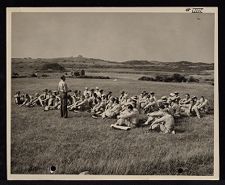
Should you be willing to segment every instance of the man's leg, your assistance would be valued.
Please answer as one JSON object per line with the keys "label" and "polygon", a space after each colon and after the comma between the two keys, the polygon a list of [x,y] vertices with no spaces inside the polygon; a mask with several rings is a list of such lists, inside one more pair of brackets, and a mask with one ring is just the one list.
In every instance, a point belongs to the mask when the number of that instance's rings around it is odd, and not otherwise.
{"label": "man's leg", "polygon": [[65,92],[64,97],[64,111],[63,109],[64,113],[64,118],[67,118],[68,116],[67,106],[68,100],[67,99],[67,95]]}
{"label": "man's leg", "polygon": [[61,97],[61,104],[60,109],[61,117],[63,117],[63,113],[64,99],[62,93],[60,99]]}
{"label": "man's leg", "polygon": [[197,106],[194,106],[193,109],[195,112],[198,118],[201,118],[200,113]]}
{"label": "man's leg", "polygon": [[167,133],[168,131],[165,126],[166,125],[160,124],[160,131],[164,133]]}

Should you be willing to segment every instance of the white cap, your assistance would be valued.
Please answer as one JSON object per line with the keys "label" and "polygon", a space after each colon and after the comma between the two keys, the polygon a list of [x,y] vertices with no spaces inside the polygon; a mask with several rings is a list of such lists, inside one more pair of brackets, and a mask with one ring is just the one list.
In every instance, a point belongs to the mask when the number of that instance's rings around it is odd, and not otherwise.
{"label": "white cap", "polygon": [[164,100],[168,98],[166,96],[162,96],[161,99]]}
{"label": "white cap", "polygon": [[172,97],[176,95],[173,93],[168,94]]}

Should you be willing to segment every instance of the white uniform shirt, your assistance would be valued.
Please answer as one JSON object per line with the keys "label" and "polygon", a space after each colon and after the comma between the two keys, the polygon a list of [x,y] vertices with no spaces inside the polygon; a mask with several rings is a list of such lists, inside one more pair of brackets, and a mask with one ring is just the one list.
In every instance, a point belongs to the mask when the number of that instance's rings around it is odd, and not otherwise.
{"label": "white uniform shirt", "polygon": [[68,88],[66,82],[62,80],[61,79],[58,85],[58,91],[63,92],[67,92],[68,90]]}

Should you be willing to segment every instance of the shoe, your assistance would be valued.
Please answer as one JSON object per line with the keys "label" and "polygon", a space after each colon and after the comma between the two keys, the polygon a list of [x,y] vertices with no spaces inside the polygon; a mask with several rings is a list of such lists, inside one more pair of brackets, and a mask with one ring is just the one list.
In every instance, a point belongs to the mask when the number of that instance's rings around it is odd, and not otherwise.
{"label": "shoe", "polygon": [[92,118],[97,119],[98,117],[94,115],[92,115]]}

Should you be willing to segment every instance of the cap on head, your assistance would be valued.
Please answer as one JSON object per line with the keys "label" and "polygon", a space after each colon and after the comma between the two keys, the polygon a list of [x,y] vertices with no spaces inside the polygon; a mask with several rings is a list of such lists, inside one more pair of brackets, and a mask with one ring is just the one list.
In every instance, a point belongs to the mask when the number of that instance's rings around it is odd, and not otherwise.
{"label": "cap on head", "polygon": [[170,97],[174,97],[175,95],[175,93],[170,93],[170,95],[169,93]]}
{"label": "cap on head", "polygon": [[62,80],[65,80],[66,78],[63,74],[61,77]]}
{"label": "cap on head", "polygon": [[132,104],[128,104],[127,107],[127,108],[132,110],[133,109],[133,105]]}
{"label": "cap on head", "polygon": [[161,99],[163,100],[167,100],[167,97],[166,96],[162,96]]}
{"label": "cap on head", "polygon": [[178,95],[180,93],[176,91],[176,92],[173,93],[176,95]]}
{"label": "cap on head", "polygon": [[96,87],[96,90],[99,90],[99,87]]}
{"label": "cap on head", "polygon": [[85,87],[85,90],[88,90],[88,87]]}

